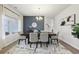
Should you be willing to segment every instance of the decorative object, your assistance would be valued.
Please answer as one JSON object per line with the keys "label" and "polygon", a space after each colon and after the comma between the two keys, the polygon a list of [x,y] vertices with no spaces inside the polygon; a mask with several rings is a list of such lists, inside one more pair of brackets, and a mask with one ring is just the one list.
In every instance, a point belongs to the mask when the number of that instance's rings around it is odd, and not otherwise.
{"label": "decorative object", "polygon": [[75,23],[76,18],[75,20],[76,15],[74,14],[73,14],[67,18],[67,25],[74,25]]}
{"label": "decorative object", "polygon": [[72,25],[76,24],[76,14],[73,14],[69,16],[62,19],[63,21],[62,20],[61,25]]}
{"label": "decorative object", "polygon": [[[44,30],[44,16],[42,16],[43,18],[43,20],[39,21],[38,21],[34,18],[37,16],[24,16],[23,19],[24,19],[23,22],[23,32],[25,33],[30,31],[31,29],[33,31],[35,29],[40,30],[38,31]],[[33,24],[36,23],[35,25]],[[35,28],[34,29],[34,27],[35,27]]]}
{"label": "decorative object", "polygon": [[64,26],[65,25],[65,21],[62,21],[61,26]]}
{"label": "decorative object", "polygon": [[49,29],[50,25],[48,24],[46,24],[48,27]]}
{"label": "decorative object", "polygon": [[32,25],[33,28],[36,28],[37,27],[37,23],[35,22],[33,22]]}
{"label": "decorative object", "polygon": [[67,19],[67,22],[69,22],[71,17],[70,15]]}

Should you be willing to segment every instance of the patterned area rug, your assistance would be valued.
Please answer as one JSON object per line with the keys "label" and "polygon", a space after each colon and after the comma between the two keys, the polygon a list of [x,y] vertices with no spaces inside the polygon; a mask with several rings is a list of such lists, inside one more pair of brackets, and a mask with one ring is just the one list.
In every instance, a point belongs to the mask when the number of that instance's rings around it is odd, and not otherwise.
{"label": "patterned area rug", "polygon": [[38,48],[35,49],[36,45],[34,44],[33,43],[31,49],[29,44],[26,44],[25,46],[24,41],[22,41],[19,45],[17,44],[12,48],[8,50],[5,54],[73,54],[62,45],[60,43],[59,46],[53,44],[49,44],[47,48],[45,45],[44,44],[41,48],[39,43]]}

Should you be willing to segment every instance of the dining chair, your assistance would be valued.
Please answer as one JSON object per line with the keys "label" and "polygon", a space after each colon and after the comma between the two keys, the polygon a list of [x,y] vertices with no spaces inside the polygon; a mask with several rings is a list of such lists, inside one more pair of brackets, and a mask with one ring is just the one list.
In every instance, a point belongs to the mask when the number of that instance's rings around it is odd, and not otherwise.
{"label": "dining chair", "polygon": [[48,46],[48,41],[49,43],[48,38],[48,33],[46,32],[41,32],[40,35],[40,40],[39,40],[42,48],[42,44],[46,44],[47,48]]}
{"label": "dining chair", "polygon": [[29,38],[30,48],[32,44],[36,44],[36,48],[37,48],[38,42],[38,33],[34,32],[29,34]]}
{"label": "dining chair", "polygon": [[20,40],[21,41],[25,40],[25,46],[26,44],[26,36],[20,35],[20,38],[18,44],[20,44]]}
{"label": "dining chair", "polygon": [[[60,51],[61,50],[61,47],[59,46],[59,38],[58,37],[59,37],[59,32],[58,31],[56,35],[51,36],[51,44],[53,40],[53,45],[54,45],[54,52],[56,52],[57,51],[57,49]],[[58,47],[58,48],[57,48]]]}
{"label": "dining chair", "polygon": [[51,44],[53,40],[53,44],[54,43],[59,45],[59,39],[58,41],[59,32],[55,35],[51,36]]}

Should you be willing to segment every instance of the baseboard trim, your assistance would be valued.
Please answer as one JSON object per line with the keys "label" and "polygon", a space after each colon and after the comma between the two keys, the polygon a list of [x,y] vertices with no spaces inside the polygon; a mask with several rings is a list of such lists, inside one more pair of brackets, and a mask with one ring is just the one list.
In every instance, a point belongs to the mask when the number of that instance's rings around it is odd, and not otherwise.
{"label": "baseboard trim", "polygon": [[0,50],[0,54],[4,54],[5,53],[15,45],[17,44],[17,41],[14,42],[5,47]]}
{"label": "baseboard trim", "polygon": [[74,54],[79,54],[79,50],[73,47],[67,43],[61,40],[60,39],[60,43],[64,46]]}

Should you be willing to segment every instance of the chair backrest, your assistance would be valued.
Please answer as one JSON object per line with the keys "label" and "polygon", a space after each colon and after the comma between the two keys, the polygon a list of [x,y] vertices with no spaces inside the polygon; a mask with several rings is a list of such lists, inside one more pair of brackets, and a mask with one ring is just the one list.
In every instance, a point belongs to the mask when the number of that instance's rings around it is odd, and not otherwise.
{"label": "chair backrest", "polygon": [[48,32],[41,32],[40,35],[40,41],[44,42],[48,42]]}
{"label": "chair backrest", "polygon": [[26,36],[22,36],[21,34],[20,39],[26,39]]}
{"label": "chair backrest", "polygon": [[59,33],[59,31],[57,34],[52,36],[51,38],[56,39],[58,39]]}
{"label": "chair backrest", "polygon": [[30,35],[30,37],[29,41],[32,42],[37,42],[38,40],[38,33],[30,33],[29,37]]}
{"label": "chair backrest", "polygon": [[59,36],[59,32],[57,32],[57,38]]}
{"label": "chair backrest", "polygon": [[39,31],[35,29],[34,32],[38,32]]}

